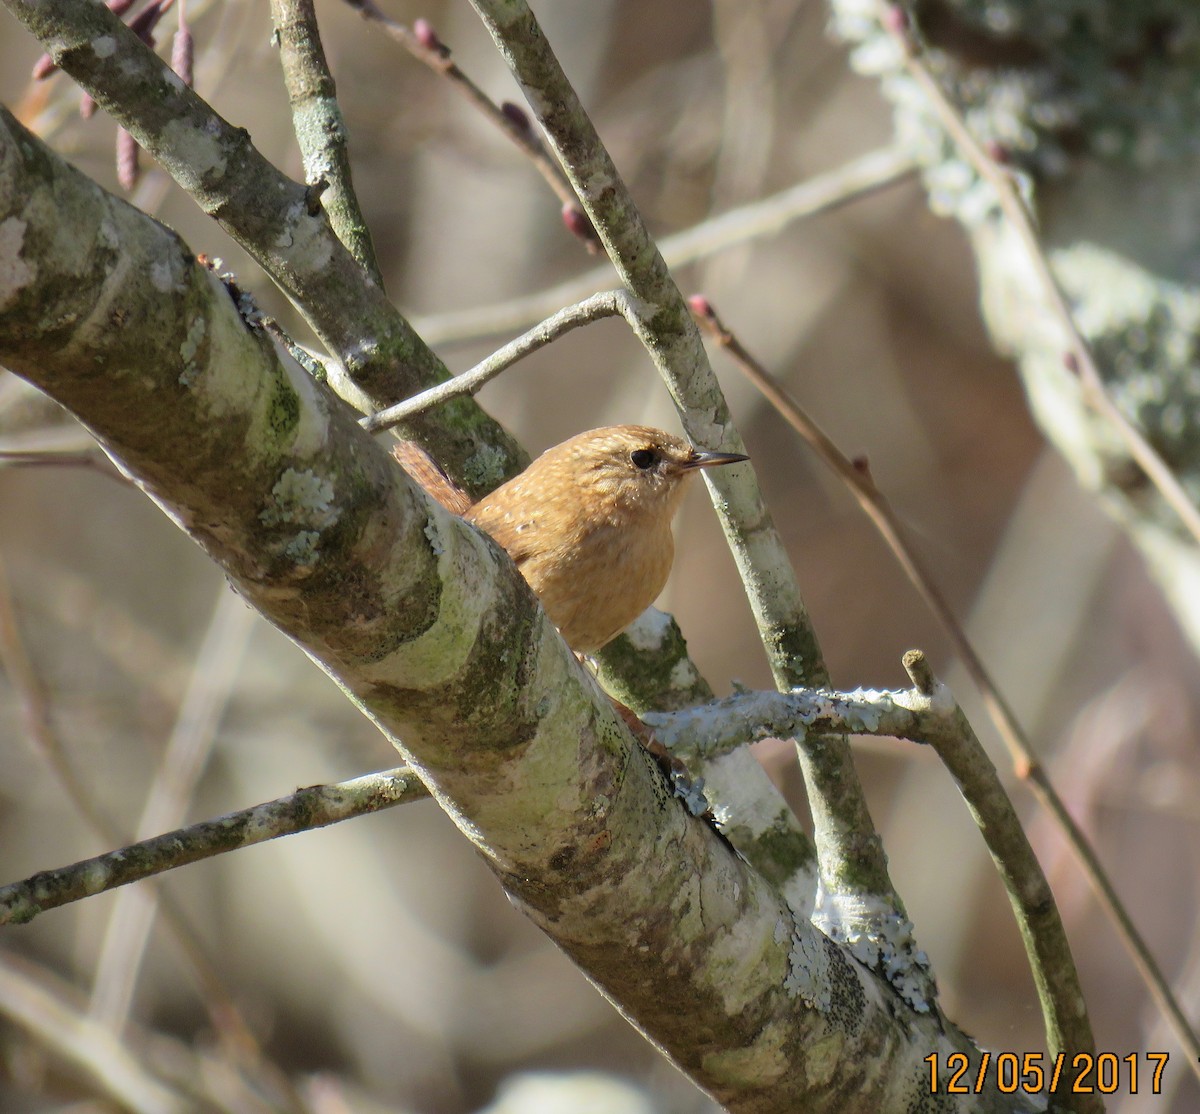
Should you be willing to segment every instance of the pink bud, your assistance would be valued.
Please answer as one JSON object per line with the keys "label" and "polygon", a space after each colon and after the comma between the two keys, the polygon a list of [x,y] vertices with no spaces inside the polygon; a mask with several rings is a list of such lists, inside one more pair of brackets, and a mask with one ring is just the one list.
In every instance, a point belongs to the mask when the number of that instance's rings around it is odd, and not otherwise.
{"label": "pink bud", "polygon": [[909,19],[907,11],[898,3],[888,3],[883,6],[882,15],[882,23],[886,30],[898,36],[907,37],[909,29]]}
{"label": "pink bud", "polygon": [[566,203],[562,209],[562,219],[564,224],[571,233],[586,243],[593,245],[598,242],[598,238],[590,219],[577,206],[571,203]]}
{"label": "pink bud", "polygon": [[137,184],[140,175],[139,164],[139,150],[136,140],[122,127],[117,133],[116,156],[116,165],[118,182],[127,192],[131,192]]}
{"label": "pink bud", "polygon": [[686,300],[692,314],[698,318],[705,320],[716,320],[716,312],[707,297],[702,294],[693,294]]}
{"label": "pink bud", "polygon": [[1007,147],[995,139],[989,139],[984,144],[984,149],[988,156],[993,161],[1001,165],[1005,165],[1009,163],[1010,159],[1010,153]]}
{"label": "pink bud", "polygon": [[529,118],[525,110],[513,102],[505,101],[500,106],[501,113],[516,127],[525,132],[530,131],[531,127]]}
{"label": "pink bud", "polygon": [[151,33],[173,0],[155,0],[128,22],[129,29],[148,45],[152,45],[153,41]]}
{"label": "pink bud", "polygon": [[444,57],[450,53],[448,48],[442,43],[437,33],[430,22],[423,18],[418,18],[413,25],[413,34],[421,46]]}
{"label": "pink bud", "polygon": [[192,34],[187,27],[181,26],[173,36],[171,66],[187,86],[193,87],[193,76],[194,43]]}

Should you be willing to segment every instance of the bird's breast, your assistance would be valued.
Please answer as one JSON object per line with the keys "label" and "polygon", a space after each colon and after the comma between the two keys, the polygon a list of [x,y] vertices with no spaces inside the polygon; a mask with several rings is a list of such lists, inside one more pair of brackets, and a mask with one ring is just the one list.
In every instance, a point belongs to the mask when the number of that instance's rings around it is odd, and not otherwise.
{"label": "bird's breast", "polygon": [[561,544],[526,550],[526,556],[518,565],[548,614],[571,647],[586,654],[601,648],[645,610],[662,591],[673,561],[673,542],[670,529],[620,522],[592,523],[587,531],[561,540]]}

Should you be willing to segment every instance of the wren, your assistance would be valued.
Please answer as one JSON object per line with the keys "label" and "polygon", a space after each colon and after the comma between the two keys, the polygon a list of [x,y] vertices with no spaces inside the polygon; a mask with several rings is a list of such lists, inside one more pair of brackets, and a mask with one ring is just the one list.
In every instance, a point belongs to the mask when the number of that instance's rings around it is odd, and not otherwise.
{"label": "wren", "polygon": [[392,450],[399,462],[440,502],[486,532],[507,551],[565,640],[577,653],[590,654],[607,644],[649,606],[663,589],[675,555],[670,524],[692,478],[700,469],[748,460],[743,454],[699,451],[686,441],[655,428],[625,424],[583,432],[547,450],[521,473],[472,506],[413,443],[403,442]]}

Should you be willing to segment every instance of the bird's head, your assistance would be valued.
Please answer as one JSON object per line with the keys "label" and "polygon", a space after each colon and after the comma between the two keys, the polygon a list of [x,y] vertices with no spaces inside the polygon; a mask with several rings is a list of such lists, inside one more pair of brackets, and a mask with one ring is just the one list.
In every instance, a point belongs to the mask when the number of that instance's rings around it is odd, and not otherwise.
{"label": "bird's head", "polygon": [[620,425],[591,430],[576,436],[550,450],[538,463],[569,476],[584,498],[604,502],[626,511],[672,515],[687,487],[687,481],[703,468],[743,461],[749,458],[741,454],[699,451],[685,440],[655,428],[637,425]]}

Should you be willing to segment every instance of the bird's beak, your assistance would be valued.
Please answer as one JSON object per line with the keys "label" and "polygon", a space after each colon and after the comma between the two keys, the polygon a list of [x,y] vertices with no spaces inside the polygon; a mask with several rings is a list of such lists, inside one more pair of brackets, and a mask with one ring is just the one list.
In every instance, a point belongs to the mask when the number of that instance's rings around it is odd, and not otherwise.
{"label": "bird's beak", "polygon": [[745,461],[750,458],[743,454],[713,452],[696,450],[692,457],[680,466],[685,470],[712,467]]}

